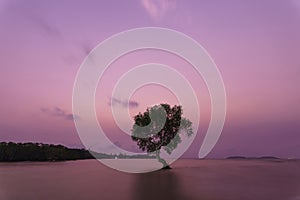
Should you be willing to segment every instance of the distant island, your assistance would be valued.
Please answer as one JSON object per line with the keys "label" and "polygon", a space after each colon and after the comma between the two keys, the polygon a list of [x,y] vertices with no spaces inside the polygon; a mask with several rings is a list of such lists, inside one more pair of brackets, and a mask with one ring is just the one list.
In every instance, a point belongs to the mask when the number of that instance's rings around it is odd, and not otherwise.
{"label": "distant island", "polygon": [[280,159],[280,158],[272,156],[266,156],[256,157],[252,157],[238,156],[231,156],[226,158],[227,159],[233,159],[237,160],[242,159]]}
{"label": "distant island", "polygon": [[152,158],[151,156],[145,155],[136,155],[132,156],[121,154],[117,155],[115,154],[111,154],[99,153],[93,152],[93,156],[89,151],[85,149],[81,149],[69,148],[62,145],[47,144],[39,143],[24,143],[4,142],[0,142],[0,162],[7,162],[30,161],[63,161],[72,160],[95,159],[104,159],[127,158]]}

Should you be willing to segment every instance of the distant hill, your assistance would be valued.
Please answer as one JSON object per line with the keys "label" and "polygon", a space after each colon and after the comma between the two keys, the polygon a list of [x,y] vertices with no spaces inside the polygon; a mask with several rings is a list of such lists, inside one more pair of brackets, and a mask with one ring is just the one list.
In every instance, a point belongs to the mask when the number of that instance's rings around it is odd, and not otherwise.
{"label": "distant hill", "polygon": [[[0,142],[0,162],[6,162],[29,161],[62,161],[71,160],[90,159],[94,159],[94,158],[89,151],[84,149],[80,149],[68,148],[62,145],[58,145],[38,143],[22,143],[4,142]],[[115,155],[110,154],[98,153],[93,152],[93,155],[98,159],[124,158],[153,158],[146,155],[142,155],[128,156],[123,154]]]}

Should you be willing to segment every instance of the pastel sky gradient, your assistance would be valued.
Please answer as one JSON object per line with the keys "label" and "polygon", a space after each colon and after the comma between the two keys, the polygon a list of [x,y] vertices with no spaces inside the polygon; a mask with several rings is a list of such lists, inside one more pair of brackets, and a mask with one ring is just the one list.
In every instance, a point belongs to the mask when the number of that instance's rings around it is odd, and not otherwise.
{"label": "pastel sky gradient", "polygon": [[[267,155],[289,158],[300,158],[300,12],[300,0],[255,0],[249,1],[231,0],[227,1],[169,0],[143,0],[121,1],[116,0],[98,1],[76,1],[0,0],[0,89],[1,93],[0,110],[0,141],[12,141],[21,142],[32,141],[50,143],[59,143],[73,147],[82,147],[81,142],[76,132],[73,119],[80,116],[72,116],[72,91],[77,71],[87,54],[99,43],[114,34],[133,28],[152,26],[168,28],[185,33],[204,46],[217,65],[223,78],[227,95],[227,117],[221,137],[209,157],[224,157],[232,155],[260,156]],[[109,102],[114,85],[121,76],[134,66],[149,62],[163,63],[173,67],[188,79],[196,92],[200,105],[201,117],[199,133],[185,156],[196,157],[208,125],[210,114],[210,98],[203,80],[187,62],[169,53],[152,50],[146,50],[131,53],[117,60],[105,73],[98,86],[96,96],[96,109],[98,118],[112,140],[125,148],[133,148],[134,144],[124,137],[112,118]],[[176,104],[178,99],[165,88],[155,85],[148,85],[136,91],[130,99],[139,105],[129,107],[131,115],[144,111],[146,107],[156,103],[165,102]],[[194,112],[189,107],[185,112]],[[103,147],[103,151],[109,150],[109,147]]]}

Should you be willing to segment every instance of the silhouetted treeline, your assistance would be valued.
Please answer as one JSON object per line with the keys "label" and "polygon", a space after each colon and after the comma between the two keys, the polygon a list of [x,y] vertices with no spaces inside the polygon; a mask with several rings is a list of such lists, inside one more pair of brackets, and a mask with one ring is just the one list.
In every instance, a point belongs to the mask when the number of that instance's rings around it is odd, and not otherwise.
{"label": "silhouetted treeline", "polygon": [[71,149],[66,147],[62,145],[44,144],[40,143],[26,143],[0,142],[0,161],[57,161],[70,160],[85,159],[89,159],[93,158],[89,152],[89,151],[82,149]]}
{"label": "silhouetted treeline", "polygon": [[[0,162],[28,161],[62,161],[69,160],[90,159],[94,159],[94,158],[89,151],[84,149],[80,149],[68,148],[62,145],[58,145],[38,143],[24,143],[4,142],[0,142]],[[117,155],[101,153],[97,153],[93,152],[93,155],[98,159],[126,158],[152,158],[151,156],[145,155],[136,155],[130,156],[122,154]]]}

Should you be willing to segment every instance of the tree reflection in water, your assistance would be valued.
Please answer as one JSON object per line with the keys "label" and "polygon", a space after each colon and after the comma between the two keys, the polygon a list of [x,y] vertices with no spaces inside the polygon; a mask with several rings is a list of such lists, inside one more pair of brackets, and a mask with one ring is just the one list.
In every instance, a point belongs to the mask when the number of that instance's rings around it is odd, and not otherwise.
{"label": "tree reflection in water", "polygon": [[133,200],[158,200],[162,199],[177,200],[190,199],[184,193],[181,189],[180,186],[179,180],[176,174],[176,172],[172,172],[172,170],[160,170],[158,171],[142,174],[137,174],[136,173],[134,182],[135,186],[133,187],[134,191],[132,191],[133,196]]}

